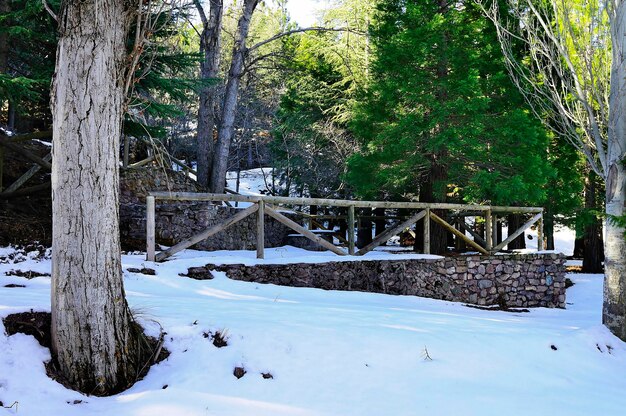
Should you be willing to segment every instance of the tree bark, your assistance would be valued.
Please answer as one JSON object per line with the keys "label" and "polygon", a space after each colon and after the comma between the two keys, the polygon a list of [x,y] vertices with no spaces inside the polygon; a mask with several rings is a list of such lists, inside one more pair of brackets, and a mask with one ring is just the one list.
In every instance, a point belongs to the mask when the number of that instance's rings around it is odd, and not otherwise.
{"label": "tree bark", "polygon": [[225,188],[226,176],[228,165],[229,153],[234,130],[234,124],[238,101],[238,93],[239,85],[244,69],[244,61],[246,53],[246,48],[245,43],[248,33],[252,16],[259,0],[244,0],[242,16],[239,19],[237,32],[235,42],[233,48],[232,58],[219,123],[217,143],[213,157],[213,161],[210,178],[210,191],[216,193],[223,193]]}
{"label": "tree bark", "polygon": [[360,249],[365,247],[370,244],[373,240],[372,234],[373,228],[373,223],[371,218],[372,212],[370,208],[361,208],[359,215],[367,218],[360,218],[359,225],[357,231],[357,239],[356,246]]}
{"label": "tree bark", "polygon": [[[590,213],[590,223],[585,224],[584,228],[583,243],[583,255],[582,272],[587,273],[600,273],[604,270],[602,265],[603,257],[602,230],[602,225],[595,213]],[[585,208],[589,211],[598,211],[597,193],[598,181],[597,175],[592,172],[590,172],[585,181]]]}
{"label": "tree bark", "polygon": [[546,240],[545,247],[546,250],[555,250],[554,237],[554,215],[551,211],[546,211],[544,215],[544,235]]}
{"label": "tree bark", "polygon": [[605,225],[605,275],[603,317],[603,323],[616,335],[626,342],[626,246],[625,229],[610,218],[617,217],[624,219],[626,212],[626,60],[625,52],[626,24],[626,3],[622,0],[613,0],[611,4],[610,19],[612,46],[611,90],[609,100],[609,127],[607,149],[606,206],[606,212],[609,218]]}
{"label": "tree bark", "polygon": [[[378,236],[386,231],[386,222],[384,218],[385,214],[385,209],[383,208],[377,208],[373,210],[373,215],[378,218],[374,219],[375,236]],[[382,246],[386,245],[386,242],[381,244]]]}
{"label": "tree bark", "polygon": [[[218,104],[218,85],[210,85],[202,88],[199,95],[199,105],[197,121],[197,162],[198,182],[205,187],[209,186],[210,169],[214,151],[214,129]],[[201,17],[203,28],[200,39],[200,52],[204,55],[200,65],[201,78],[205,80],[214,80],[218,77],[221,53],[221,33],[223,10],[223,0],[210,0],[209,16],[207,17],[199,0],[193,1]]]}
{"label": "tree bark", "polygon": [[[520,214],[511,214],[507,216],[508,235],[510,235],[521,227],[525,222]],[[521,233],[523,234],[516,238],[507,245],[508,250],[526,249],[525,233]]]}
{"label": "tree bark", "polygon": [[[8,32],[0,32],[0,73],[7,73],[8,67],[9,39]],[[0,0],[0,16],[4,15],[10,12],[10,7],[11,5],[9,0]],[[0,109],[4,108],[4,104],[3,100],[0,100]],[[9,112],[7,112],[6,119],[7,126],[9,123]],[[0,122],[2,119],[2,115],[0,112]]]}
{"label": "tree bark", "polygon": [[[439,183],[447,178],[446,167],[438,162],[443,158],[443,154],[430,154],[431,164],[429,171],[420,187],[420,202],[432,203],[433,202],[445,202],[445,197],[437,198],[435,188]],[[448,233],[443,227],[433,221],[430,225],[430,250],[431,254],[443,255],[447,252],[448,240]],[[424,248],[421,236],[423,233],[423,222],[421,221],[416,224],[416,235],[414,247],[415,251],[423,252]],[[435,214],[445,219],[445,211],[439,210],[432,210]]]}
{"label": "tree bark", "polygon": [[130,3],[125,0],[84,0],[79,2],[63,0],[59,17],[59,39],[51,103],[53,116],[53,139],[52,187],[53,211],[52,306],[52,353],[64,378],[76,389],[89,394],[104,395],[121,391],[133,383],[146,362],[142,347],[145,340],[138,326],[134,322],[125,299],[120,253],[118,203],[119,181],[118,163],[124,96],[124,66],[127,34],[131,20]]}

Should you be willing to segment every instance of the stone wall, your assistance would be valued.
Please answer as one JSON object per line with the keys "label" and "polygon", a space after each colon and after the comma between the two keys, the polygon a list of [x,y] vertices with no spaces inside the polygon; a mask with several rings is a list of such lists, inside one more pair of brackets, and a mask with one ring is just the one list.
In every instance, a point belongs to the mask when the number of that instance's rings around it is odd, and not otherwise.
{"label": "stone wall", "polygon": [[[156,239],[158,244],[171,246],[184,240],[199,232],[223,222],[237,213],[240,209],[213,205],[206,203],[193,203],[178,202],[174,203],[156,203]],[[197,244],[193,248],[203,250],[252,250],[256,248],[256,213],[234,224],[223,231]],[[120,206],[120,218],[122,242],[126,249],[138,249],[145,250],[146,226],[145,228],[146,209],[145,204],[124,204]],[[275,247],[284,245],[288,235],[294,232],[273,219],[266,216],[265,221],[265,247]]]}
{"label": "stone wall", "polygon": [[[137,169],[130,169],[122,172],[120,182],[120,230],[122,247],[127,250],[145,250],[146,224],[146,212],[145,199],[150,191],[195,192],[203,192],[196,182],[186,178],[184,173],[152,167],[145,167]],[[223,222],[237,213],[239,209],[213,205],[209,203],[185,202],[161,202],[157,200],[156,209],[156,243],[171,246],[180,242],[205,229]],[[256,215],[254,214],[223,231],[197,244],[194,248],[204,250],[250,250],[256,248]],[[265,216],[265,247],[282,246],[293,231],[273,219]]]}
{"label": "stone wall", "polygon": [[312,287],[333,290],[350,290],[403,295],[410,295],[482,305],[498,305],[504,307],[565,307],[565,259],[563,255],[551,254],[535,254],[531,255],[466,256],[436,259],[348,261],[311,264],[302,263],[294,264],[245,266],[239,265],[209,266],[189,269],[189,277],[210,278],[210,270],[225,271],[229,278],[239,280],[299,287]]}

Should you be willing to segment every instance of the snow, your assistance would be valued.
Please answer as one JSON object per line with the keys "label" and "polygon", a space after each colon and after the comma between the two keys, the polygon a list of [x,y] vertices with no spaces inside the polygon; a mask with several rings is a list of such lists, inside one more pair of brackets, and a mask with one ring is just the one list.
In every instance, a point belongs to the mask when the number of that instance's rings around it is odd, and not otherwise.
{"label": "snow", "polygon": [[[267,193],[269,187],[272,183],[273,168],[258,168],[254,169],[246,170],[240,172],[239,194],[248,195],[258,196]],[[227,174],[227,189],[236,190],[237,172],[235,171],[229,171]]]}
{"label": "snow", "polygon": [[[147,263],[143,254],[123,255],[126,293],[131,307],[150,334],[157,335],[160,324],[167,333],[165,347],[172,353],[166,361],[152,367],[147,376],[126,392],[107,398],[89,397],[67,389],[45,376],[43,363],[51,354],[30,336],[18,334],[8,337],[0,327],[0,399],[6,407],[17,401],[18,409],[0,409],[0,415],[217,415],[221,416],[248,415],[502,415],[622,415],[626,406],[626,346],[601,325],[602,275],[569,275],[576,284],[568,290],[567,310],[536,308],[527,314],[477,310],[455,303],[414,297],[287,287],[234,281],[219,272],[211,281],[198,281],[179,276],[189,267],[218,262],[254,262],[254,252],[202,252],[186,250],[163,264]],[[50,308],[50,277],[30,279],[4,276],[10,269],[50,271],[50,261],[25,258],[18,264],[0,264],[0,316],[31,310],[47,312]],[[328,261],[337,257],[290,248],[266,250],[267,262],[300,261]],[[228,346],[218,349],[202,333],[219,330],[228,333]],[[128,267],[154,267],[156,277],[127,272]],[[241,380],[233,377],[234,366],[243,366],[247,372]],[[371,252],[369,259],[402,256]],[[27,288],[4,288],[9,283],[23,284]],[[274,379],[262,379],[262,372],[272,373]],[[10,248],[0,248],[0,255],[12,252]],[[426,349],[432,360],[425,359]]]}

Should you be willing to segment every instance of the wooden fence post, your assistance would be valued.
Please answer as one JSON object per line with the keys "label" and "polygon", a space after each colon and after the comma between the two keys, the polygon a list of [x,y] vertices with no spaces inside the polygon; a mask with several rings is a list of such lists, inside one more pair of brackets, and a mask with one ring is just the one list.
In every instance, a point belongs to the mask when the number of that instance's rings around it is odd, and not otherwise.
{"label": "wooden fence post", "polygon": [[492,228],[491,226],[492,232],[492,248],[498,244],[499,243],[498,238],[498,221],[497,214],[492,212]]}
{"label": "wooden fence post", "polygon": [[350,255],[355,255],[355,208],[353,204],[348,207],[348,218],[347,222],[348,230],[348,249]]}
{"label": "wooden fence post", "polygon": [[538,221],[537,225],[538,251],[543,251],[544,249],[544,241],[543,220],[543,211],[542,211],[540,219]]}
{"label": "wooden fence post", "polygon": [[486,246],[487,251],[491,251],[493,247],[493,227],[491,210],[490,209],[486,211],[485,212],[485,228]]}
{"label": "wooden fence post", "polygon": [[257,218],[257,233],[256,237],[257,237],[256,243],[257,259],[264,259],[264,226],[265,204],[261,199],[258,203]]}
{"label": "wooden fence post", "polygon": [[426,208],[426,216],[424,217],[423,238],[424,253],[422,254],[429,254],[431,253],[430,244],[430,208]]}
{"label": "wooden fence post", "polygon": [[147,196],[146,201],[146,229],[147,261],[155,261],[155,197],[153,196]]}

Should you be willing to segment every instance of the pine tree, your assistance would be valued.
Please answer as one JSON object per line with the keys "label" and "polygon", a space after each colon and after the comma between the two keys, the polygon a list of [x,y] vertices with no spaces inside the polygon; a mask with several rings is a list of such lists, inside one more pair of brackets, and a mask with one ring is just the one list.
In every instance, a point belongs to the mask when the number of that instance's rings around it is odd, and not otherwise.
{"label": "pine tree", "polygon": [[457,2],[453,7],[448,2],[430,1],[392,1],[380,2],[371,33],[374,52],[371,83],[353,122],[354,131],[363,139],[363,151],[351,157],[348,178],[361,194],[372,196],[382,191],[395,196],[418,196],[424,202],[452,200],[507,205],[542,203],[546,199],[545,185],[551,171],[547,158],[548,139],[544,129],[529,113],[522,99],[508,79],[494,32],[471,1]]}

